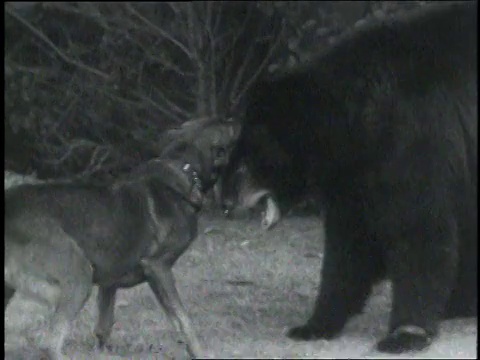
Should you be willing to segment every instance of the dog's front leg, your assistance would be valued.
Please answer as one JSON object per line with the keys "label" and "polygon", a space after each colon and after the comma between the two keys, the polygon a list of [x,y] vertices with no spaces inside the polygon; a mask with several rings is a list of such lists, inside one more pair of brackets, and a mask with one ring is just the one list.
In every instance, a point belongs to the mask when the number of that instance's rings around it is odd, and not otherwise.
{"label": "dog's front leg", "polygon": [[117,288],[112,286],[113,287],[107,287],[99,286],[97,298],[97,302],[98,316],[97,324],[95,328],[95,334],[97,338],[98,346],[101,350],[103,348],[110,335],[111,331],[114,321],[114,314],[115,296]]}
{"label": "dog's front leg", "polygon": [[181,332],[185,337],[188,352],[194,359],[205,355],[199,343],[187,314],[180,300],[176,287],[171,267],[162,263],[158,258],[157,260],[142,260],[142,265],[149,284],[166,313],[169,319],[177,331]]}

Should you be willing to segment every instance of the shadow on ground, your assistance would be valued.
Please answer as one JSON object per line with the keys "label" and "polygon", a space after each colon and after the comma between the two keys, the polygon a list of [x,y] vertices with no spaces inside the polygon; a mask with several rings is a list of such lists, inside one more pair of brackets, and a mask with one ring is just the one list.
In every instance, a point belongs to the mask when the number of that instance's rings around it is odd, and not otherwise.
{"label": "shadow on ground", "polygon": [[[228,358],[325,358],[372,357],[381,356],[372,351],[373,344],[386,332],[390,302],[388,283],[376,288],[363,314],[351,320],[341,337],[333,341],[293,342],[284,337],[285,330],[306,320],[313,303],[318,283],[322,254],[322,229],[320,221],[315,218],[289,217],[269,232],[262,232],[257,221],[231,221],[203,216],[200,222],[200,237],[175,266],[175,273],[180,294],[191,317],[200,339],[209,352],[217,357]],[[116,306],[116,320],[107,350],[96,351],[93,331],[96,315],[94,304],[95,290],[67,339],[65,351],[69,358],[120,359],[180,359],[186,356],[178,334],[173,331],[145,284],[128,290],[120,291]],[[427,352],[412,354],[408,358],[434,357],[451,358],[476,358],[477,320],[466,319],[443,323],[440,337]],[[6,312],[6,350],[23,345],[28,347],[25,337],[34,337],[39,332],[32,330],[43,325],[44,309],[16,296]]]}

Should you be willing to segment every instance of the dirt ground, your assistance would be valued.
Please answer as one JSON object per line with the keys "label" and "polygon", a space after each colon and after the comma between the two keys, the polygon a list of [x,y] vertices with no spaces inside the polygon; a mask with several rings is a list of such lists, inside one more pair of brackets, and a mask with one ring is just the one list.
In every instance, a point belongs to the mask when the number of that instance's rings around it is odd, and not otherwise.
{"label": "dirt ground", "polygon": [[[196,329],[201,342],[211,355],[222,358],[333,358],[386,357],[372,351],[375,342],[385,334],[390,306],[390,293],[388,283],[379,285],[374,291],[363,314],[351,319],[340,338],[331,341],[293,342],[284,336],[285,330],[306,320],[312,307],[318,283],[322,256],[322,226],[318,219],[310,217],[288,217],[268,233],[261,230],[257,220],[229,220],[204,215],[200,220],[199,238],[177,263],[174,269],[180,294]],[[96,313],[94,305],[96,288],[67,339],[64,351],[69,359],[181,359],[186,357],[183,344],[179,342],[180,336],[174,332],[146,284],[120,291],[116,306],[116,320],[108,348],[102,351],[95,350],[94,328]],[[477,346],[477,319],[462,319],[443,323],[439,337],[426,352],[411,354],[407,358],[439,357],[444,358],[475,358]],[[25,336],[36,337],[42,330],[36,331],[43,323],[44,309],[15,295],[5,314],[6,350],[25,344]]]}

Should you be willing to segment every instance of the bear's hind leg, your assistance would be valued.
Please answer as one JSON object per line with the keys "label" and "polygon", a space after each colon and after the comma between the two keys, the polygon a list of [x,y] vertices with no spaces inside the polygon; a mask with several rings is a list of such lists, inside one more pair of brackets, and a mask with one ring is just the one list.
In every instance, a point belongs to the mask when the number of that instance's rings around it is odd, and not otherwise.
{"label": "bear's hind leg", "polygon": [[456,224],[453,218],[447,214],[438,214],[434,215],[422,215],[419,221],[408,230],[400,234],[401,238],[393,239],[388,254],[387,270],[392,279],[393,287],[393,302],[390,320],[390,330],[388,335],[377,344],[377,349],[382,352],[393,353],[399,353],[422,350],[430,344],[436,334],[438,323],[446,304],[454,282],[457,267],[458,251],[457,247],[458,243]]}

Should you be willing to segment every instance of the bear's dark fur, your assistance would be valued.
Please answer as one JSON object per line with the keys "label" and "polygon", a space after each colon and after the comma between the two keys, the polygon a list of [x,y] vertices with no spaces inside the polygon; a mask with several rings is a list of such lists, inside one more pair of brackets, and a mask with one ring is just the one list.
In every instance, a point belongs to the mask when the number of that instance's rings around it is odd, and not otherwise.
{"label": "bear's dark fur", "polygon": [[[304,340],[336,337],[351,316],[361,311],[374,283],[388,277],[393,283],[393,302],[388,335],[376,345],[378,350],[392,353],[425,348],[435,336],[440,318],[476,315],[477,301],[477,2],[465,2],[427,6],[418,12],[376,25],[347,36],[336,45],[302,68],[259,83],[250,92],[247,103],[243,137],[239,144],[240,157],[246,159],[251,170],[267,188],[276,189],[279,198],[291,179],[313,186],[326,202],[326,240],[321,286],[313,313],[305,325],[290,329],[288,337]],[[282,158],[267,148],[273,143],[282,150]]]}

